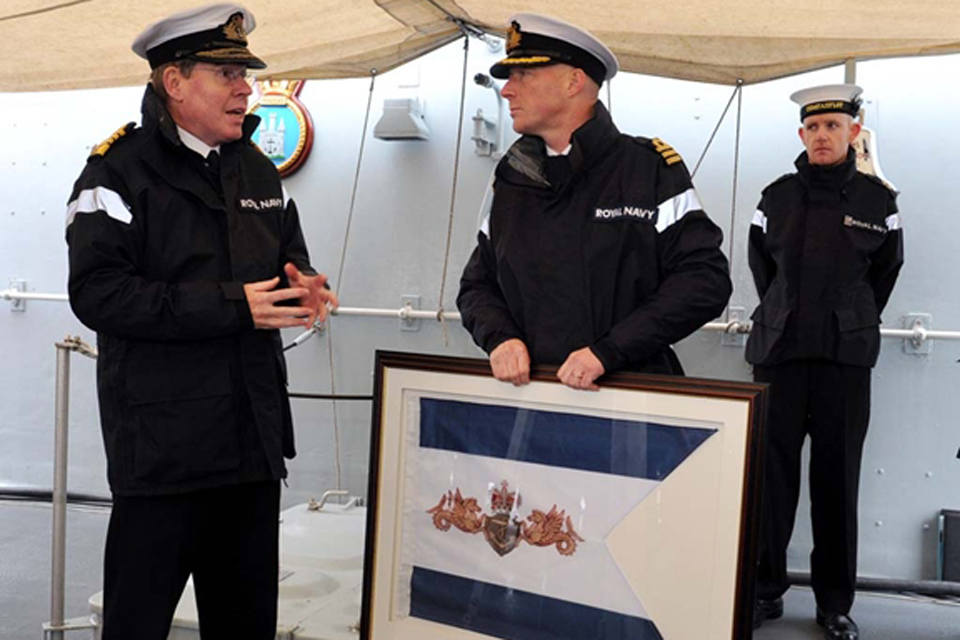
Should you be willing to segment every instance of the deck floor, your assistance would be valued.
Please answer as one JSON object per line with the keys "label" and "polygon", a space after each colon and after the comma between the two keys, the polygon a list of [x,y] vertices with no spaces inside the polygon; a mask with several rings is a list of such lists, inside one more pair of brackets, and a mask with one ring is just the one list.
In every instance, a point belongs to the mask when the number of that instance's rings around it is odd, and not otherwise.
{"label": "deck floor", "polygon": [[[43,504],[0,502],[0,640],[42,640],[42,624],[50,618],[51,507]],[[960,640],[960,602],[908,596],[860,592],[851,614],[860,626],[862,640]],[[108,511],[104,509],[71,507],[68,511],[67,535],[68,539],[65,615],[67,619],[89,615],[88,597],[101,589],[102,548],[108,520]],[[785,597],[785,613],[782,619],[767,622],[754,635],[755,640],[817,640],[823,637],[821,629],[814,623],[814,597],[808,588],[795,587]],[[90,632],[67,633],[67,640],[90,638]]]}

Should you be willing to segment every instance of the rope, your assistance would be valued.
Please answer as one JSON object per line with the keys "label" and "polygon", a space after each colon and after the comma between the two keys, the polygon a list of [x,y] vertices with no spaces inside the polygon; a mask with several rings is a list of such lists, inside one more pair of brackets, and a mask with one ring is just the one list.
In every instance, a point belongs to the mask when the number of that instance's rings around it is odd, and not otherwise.
{"label": "rope", "polygon": [[715,127],[698,160],[691,175],[691,179],[695,177],[701,164],[715,137],[732,103],[734,98],[738,96],[742,90],[742,80],[738,79],[737,85],[734,90]]}
{"label": "rope", "polygon": [[[344,269],[345,261],[355,205],[368,127],[377,70],[370,69],[371,79],[356,168],[343,244],[334,291],[339,295]],[[336,489],[340,490],[342,483],[342,475],[340,459],[340,440],[337,402],[335,398],[332,402],[332,411],[334,432],[335,450]],[[336,379],[333,352],[332,323],[328,323],[326,329],[330,379],[330,395],[336,397]]]}
{"label": "rope", "polygon": [[455,153],[455,159],[452,183],[446,241],[438,302],[439,306],[437,316],[443,329],[444,347],[449,346],[447,324],[443,317],[444,309],[443,305],[449,261],[457,191],[464,117],[466,84],[468,69],[469,39],[465,33],[464,42],[464,53],[458,126]]}
{"label": "rope", "polygon": [[55,11],[76,5],[92,2],[94,0],[71,0],[50,6],[33,10],[30,10],[19,13],[4,16],[0,17],[0,22],[28,17],[48,12]]}
{"label": "rope", "polygon": [[340,258],[337,278],[334,291],[339,295],[348,243],[357,194],[360,174],[365,145],[376,75],[378,73],[376,69],[370,69],[371,79],[365,116],[363,125],[362,134],[353,184],[346,228],[343,245]]}
{"label": "rope", "polygon": [[[730,230],[730,247],[729,252],[730,260],[730,277],[733,282],[734,275],[733,271],[735,262],[734,257],[734,250],[735,236],[734,232],[736,216],[737,193],[741,134],[742,98],[742,79],[738,79],[738,83],[735,92],[738,98],[736,125],[735,146],[733,173]],[[729,322],[730,316],[730,309],[728,304],[727,311],[727,319]]]}
{"label": "rope", "polygon": [[426,0],[428,4],[432,5],[436,9],[445,15],[448,20],[456,24],[459,29],[464,36],[473,36],[486,42],[486,33],[485,29],[461,16],[453,14],[447,9],[442,6],[435,0]]}

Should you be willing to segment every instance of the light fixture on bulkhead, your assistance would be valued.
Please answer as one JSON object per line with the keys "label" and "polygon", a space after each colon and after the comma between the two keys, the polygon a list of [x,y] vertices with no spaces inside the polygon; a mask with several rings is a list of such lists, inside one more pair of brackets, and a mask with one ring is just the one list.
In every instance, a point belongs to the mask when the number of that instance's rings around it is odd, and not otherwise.
{"label": "light fixture on bulkhead", "polygon": [[426,125],[423,113],[423,105],[418,98],[384,99],[383,114],[374,129],[374,138],[389,140],[428,140],[431,135]]}

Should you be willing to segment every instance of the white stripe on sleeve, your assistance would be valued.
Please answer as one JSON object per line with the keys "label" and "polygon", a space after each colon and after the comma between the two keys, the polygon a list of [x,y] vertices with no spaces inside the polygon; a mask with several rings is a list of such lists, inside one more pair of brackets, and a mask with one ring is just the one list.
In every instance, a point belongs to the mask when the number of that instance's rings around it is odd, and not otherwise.
{"label": "white stripe on sleeve", "polygon": [[702,210],[702,206],[695,189],[692,187],[686,191],[660,204],[658,210],[658,218],[656,226],[658,231],[662,232],[671,225],[678,221],[687,213],[694,210]]}
{"label": "white stripe on sleeve", "polygon": [[888,216],[885,220],[886,226],[889,231],[895,231],[901,229],[901,220],[899,214],[895,214]]}
{"label": "white stripe on sleeve", "polygon": [[761,227],[765,235],[767,231],[767,218],[764,212],[758,209],[755,213],[752,220],[752,225]]}
{"label": "white stripe on sleeve", "polygon": [[77,198],[68,203],[66,219],[66,228],[72,224],[76,215],[94,213],[101,211],[105,212],[108,216],[125,224],[130,224],[133,219],[128,206],[117,192],[100,186],[94,188],[81,191]]}

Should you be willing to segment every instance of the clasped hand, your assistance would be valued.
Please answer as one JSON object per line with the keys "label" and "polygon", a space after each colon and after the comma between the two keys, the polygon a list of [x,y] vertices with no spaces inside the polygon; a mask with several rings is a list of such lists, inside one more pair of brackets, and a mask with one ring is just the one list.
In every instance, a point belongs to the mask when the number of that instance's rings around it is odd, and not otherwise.
{"label": "clasped hand", "polygon": [[[290,286],[283,289],[276,289],[281,280],[278,276],[271,279],[244,284],[244,291],[253,319],[255,327],[259,329],[275,329],[301,326],[309,328],[318,320],[322,322],[327,318],[330,308],[336,308],[339,304],[336,296],[327,286],[327,277],[321,274],[314,276],[304,274],[291,263],[287,263],[284,267]],[[299,306],[286,306],[277,304],[289,300],[299,300]]]}
{"label": "clasped hand", "polygon": [[[499,380],[512,383],[516,386],[523,386],[530,382],[530,357],[525,344],[520,339],[508,339],[496,347],[490,354],[490,363],[493,374]],[[602,364],[590,348],[584,347],[570,354],[557,372],[558,379],[567,386],[576,389],[595,391],[599,390],[599,386],[595,384],[595,380],[604,374],[605,370]]]}

